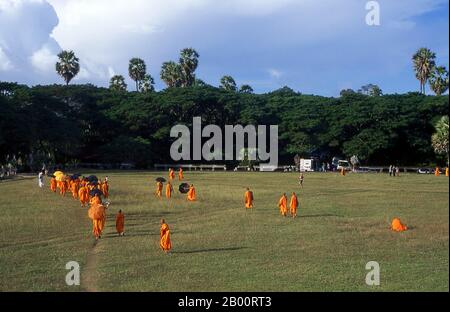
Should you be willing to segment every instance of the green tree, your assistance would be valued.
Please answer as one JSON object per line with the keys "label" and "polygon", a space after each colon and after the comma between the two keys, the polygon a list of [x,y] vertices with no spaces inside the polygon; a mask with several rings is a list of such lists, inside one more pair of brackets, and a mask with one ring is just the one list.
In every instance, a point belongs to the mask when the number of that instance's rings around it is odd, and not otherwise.
{"label": "green tree", "polygon": [[129,61],[129,65],[128,69],[130,78],[135,81],[136,87],[136,91],[139,91],[139,83],[145,78],[146,72],[146,65],[144,61],[142,59],[138,58],[133,58]]}
{"label": "green tree", "polygon": [[121,75],[114,75],[112,78],[111,76],[109,88],[112,90],[119,91],[126,91],[127,87],[127,85],[125,81],[125,78]]}
{"label": "green tree", "polygon": [[434,150],[436,154],[445,156],[447,160],[447,165],[449,165],[449,116],[444,116],[436,123],[435,128],[436,132],[432,136],[432,145]]}
{"label": "green tree", "polygon": [[358,93],[365,95],[372,96],[380,96],[382,95],[382,91],[380,87],[377,85],[372,84],[368,84],[363,86],[358,90]]}
{"label": "green tree", "polygon": [[243,85],[242,84],[239,90],[239,93],[244,93],[249,94],[253,93],[254,90],[253,89],[250,85],[246,84]]}
{"label": "green tree", "polygon": [[220,81],[220,88],[222,88],[228,91],[234,91],[234,93],[237,89],[235,80],[230,76],[226,76],[223,76]]}
{"label": "green tree", "polygon": [[431,74],[429,81],[430,86],[433,91],[438,96],[444,93],[448,90],[449,86],[449,74],[445,67],[443,66],[438,66],[440,67],[435,67]]}
{"label": "green tree", "polygon": [[155,90],[154,87],[154,80],[152,76],[148,74],[146,74],[140,83],[139,88],[140,92],[144,92],[143,93],[147,92],[151,92]]}
{"label": "green tree", "polygon": [[56,64],[56,72],[63,78],[67,86],[73,78],[78,74],[80,69],[79,60],[75,55],[73,51],[62,50],[58,55],[59,60]]}
{"label": "green tree", "polygon": [[435,66],[435,60],[436,56],[434,52],[426,48],[420,48],[412,57],[415,74],[420,83],[420,93],[425,95],[425,87],[427,82],[430,77],[433,70]]}
{"label": "green tree", "polygon": [[161,78],[166,84],[169,88],[176,87],[180,87],[182,84],[182,69],[180,65],[172,61],[168,61],[170,62],[164,62],[161,69],[160,76]]}
{"label": "green tree", "polygon": [[193,48],[186,48],[181,51],[180,56],[179,63],[181,67],[182,79],[182,87],[192,86],[195,81],[195,75],[194,73],[198,65],[198,61],[199,55]]}

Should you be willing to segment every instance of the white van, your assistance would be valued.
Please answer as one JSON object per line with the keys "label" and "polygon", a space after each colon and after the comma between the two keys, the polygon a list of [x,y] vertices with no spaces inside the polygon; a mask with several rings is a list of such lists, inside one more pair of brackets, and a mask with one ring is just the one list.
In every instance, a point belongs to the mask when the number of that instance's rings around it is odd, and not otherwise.
{"label": "white van", "polygon": [[351,170],[351,166],[349,162],[345,160],[340,160],[338,161],[337,170],[339,171],[343,168],[344,170],[349,171]]}

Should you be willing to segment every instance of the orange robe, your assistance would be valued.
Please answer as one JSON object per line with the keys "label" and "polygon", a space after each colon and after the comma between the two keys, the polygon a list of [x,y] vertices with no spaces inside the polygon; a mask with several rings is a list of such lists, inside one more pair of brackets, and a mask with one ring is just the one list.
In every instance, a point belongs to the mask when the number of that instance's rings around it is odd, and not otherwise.
{"label": "orange robe", "polygon": [[124,231],[124,214],[122,213],[118,213],[116,216],[116,229],[118,234],[122,234]]}
{"label": "orange robe", "polygon": [[105,198],[108,198],[109,194],[109,186],[107,181],[103,182],[102,185],[101,190]]}
{"label": "orange robe", "polygon": [[252,192],[248,190],[245,192],[244,199],[245,207],[248,208],[252,208],[253,206],[253,192]]}
{"label": "orange robe", "polygon": [[445,172],[445,176],[448,177],[449,175],[449,169],[450,168],[446,167]]}
{"label": "orange robe", "polygon": [[175,174],[173,169],[170,169],[169,172],[169,179],[172,180],[175,178]]}
{"label": "orange robe", "polygon": [[105,211],[105,207],[102,205],[95,205],[91,206],[88,212],[88,216],[92,219],[93,225],[93,233],[96,238],[98,238],[101,236],[104,226],[104,222],[106,215]]}
{"label": "orange robe", "polygon": [[65,196],[66,190],[67,190],[66,186],[66,182],[64,181],[60,181],[59,183],[60,195]]}
{"label": "orange robe", "polygon": [[101,199],[97,196],[93,196],[90,200],[89,202],[91,206],[100,204],[102,203]]}
{"label": "orange robe", "polygon": [[298,202],[298,199],[296,195],[292,195],[290,201],[290,213],[294,218],[297,214]]}
{"label": "orange robe", "polygon": [[172,185],[168,183],[166,186],[166,190],[165,192],[166,198],[170,199],[172,194],[173,189]]}
{"label": "orange robe", "polygon": [[80,199],[81,204],[83,207],[87,204],[89,200],[88,189],[86,186],[81,186],[83,187],[79,188],[78,195],[79,201]]}
{"label": "orange robe", "polygon": [[156,185],[157,186],[156,191],[156,196],[160,198],[162,197],[163,184],[161,182],[157,182]]}
{"label": "orange robe", "polygon": [[435,176],[439,176],[440,174],[439,168],[437,167],[436,166],[435,172]]}
{"label": "orange robe", "polygon": [[76,199],[78,198],[79,185],[80,184],[75,181],[72,181],[71,184],[71,189],[73,198]]}
{"label": "orange robe", "polygon": [[161,249],[165,251],[169,251],[172,248],[170,236],[170,231],[168,225],[165,223],[164,222],[161,226],[160,233],[160,245]]}
{"label": "orange robe", "polygon": [[341,175],[344,176],[345,176],[346,173],[344,168],[341,168]]}
{"label": "orange robe", "polygon": [[402,224],[399,218],[394,218],[392,222],[391,229],[391,230],[399,232],[404,231],[408,229],[407,226]]}
{"label": "orange robe", "polygon": [[189,190],[187,194],[187,200],[190,201],[195,201],[196,199],[196,192],[195,187],[190,186]]}
{"label": "orange robe", "polygon": [[183,172],[182,168],[180,168],[178,173],[178,177],[180,181],[183,180],[184,176],[183,177]]}
{"label": "orange robe", "polygon": [[50,187],[51,191],[56,192],[57,184],[57,182],[55,178],[51,178],[50,183]]}
{"label": "orange robe", "polygon": [[286,216],[287,212],[287,197],[283,195],[280,199],[278,204],[280,211],[280,213],[284,216]]}

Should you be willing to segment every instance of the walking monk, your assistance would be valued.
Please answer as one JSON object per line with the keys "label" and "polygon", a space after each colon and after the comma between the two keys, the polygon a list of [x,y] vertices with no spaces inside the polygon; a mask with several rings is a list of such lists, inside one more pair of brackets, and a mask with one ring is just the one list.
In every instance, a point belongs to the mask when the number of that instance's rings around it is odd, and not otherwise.
{"label": "walking monk", "polygon": [[254,200],[253,196],[253,192],[247,187],[244,196],[245,209],[246,208],[248,209],[253,207],[253,200]]}
{"label": "walking monk", "polygon": [[170,252],[169,251],[172,247],[170,237],[170,231],[168,225],[166,224],[164,219],[161,219],[160,238],[160,246],[162,250],[166,253]]}
{"label": "walking monk", "polygon": [[101,185],[101,190],[105,198],[108,198],[109,194],[109,187],[107,179],[105,178],[104,182]]}
{"label": "walking monk", "polygon": [[183,170],[180,166],[178,174],[179,181],[182,181],[184,177],[183,174]]}
{"label": "walking monk", "polygon": [[290,201],[290,213],[293,218],[295,218],[297,216],[298,200],[297,196],[295,192],[293,192]]}
{"label": "walking monk", "polygon": [[92,218],[93,224],[93,233],[97,241],[101,236],[104,225],[103,221],[106,216],[105,213],[105,208],[104,206],[100,204],[96,204],[96,205],[91,206],[89,210],[88,211],[88,215],[91,220]]}
{"label": "walking monk", "polygon": [[78,197],[82,207],[86,207],[85,206],[89,201],[89,191],[87,187],[88,186],[82,185],[79,189],[78,193]]}
{"label": "walking monk", "polygon": [[280,211],[280,213],[284,216],[288,215],[287,214],[287,198],[286,193],[283,193],[282,197],[280,199],[278,204]]}
{"label": "walking monk", "polygon": [[71,190],[73,198],[76,199],[78,198],[79,186],[79,180],[77,179],[72,181],[71,182]]}
{"label": "walking monk", "polygon": [[404,231],[406,231],[408,229],[406,225],[402,224],[399,218],[394,218],[392,222],[391,229],[391,230],[399,232]]}
{"label": "walking monk", "polygon": [[439,167],[436,167],[435,172],[435,176],[439,176],[440,174],[440,172]]}
{"label": "walking monk", "polygon": [[50,187],[51,191],[56,192],[57,184],[57,182],[55,178],[53,176],[50,180]]}
{"label": "walking monk", "polygon": [[162,182],[158,181],[156,184],[156,190],[155,195],[160,198],[162,197],[162,194],[163,186]]}
{"label": "walking monk", "polygon": [[65,181],[60,181],[58,182],[60,191],[60,195],[65,196],[66,190],[67,190],[66,183]]}
{"label": "walking monk", "polygon": [[341,175],[344,176],[345,176],[346,173],[344,168],[342,166],[341,171]]}
{"label": "walking monk", "polygon": [[445,176],[448,177],[449,175],[449,169],[450,168],[446,167],[445,172]]}
{"label": "walking monk", "polygon": [[166,186],[166,189],[165,194],[167,199],[170,199],[173,191],[173,188],[170,182],[171,181],[169,181]]}
{"label": "walking monk", "polygon": [[118,214],[116,216],[116,229],[119,236],[123,236],[124,234],[124,215],[122,211],[123,210],[119,210]]}
{"label": "walking monk", "polygon": [[173,169],[171,167],[169,170],[169,180],[171,180],[175,179],[175,174]]}
{"label": "walking monk", "polygon": [[187,194],[187,200],[190,201],[195,201],[196,199],[196,192],[195,188],[193,184],[191,184],[189,190]]}

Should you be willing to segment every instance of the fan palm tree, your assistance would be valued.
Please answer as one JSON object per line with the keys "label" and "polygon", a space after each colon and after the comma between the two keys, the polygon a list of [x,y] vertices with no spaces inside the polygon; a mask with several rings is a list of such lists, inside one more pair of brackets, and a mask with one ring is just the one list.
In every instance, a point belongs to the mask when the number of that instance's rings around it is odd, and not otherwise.
{"label": "fan palm tree", "polygon": [[56,72],[63,78],[67,86],[71,80],[78,74],[80,69],[79,60],[75,55],[73,51],[62,50],[58,55],[59,60],[56,64]]}
{"label": "fan palm tree", "polygon": [[139,91],[139,85],[140,81],[144,79],[146,74],[146,65],[144,61],[142,59],[138,58],[132,58],[129,62],[129,67],[128,69],[130,78],[135,81],[136,87],[136,91]]}
{"label": "fan palm tree", "polygon": [[182,75],[183,77],[181,65],[178,64],[172,61],[168,61],[170,62],[164,62],[162,65],[160,75],[161,79],[165,82],[168,87],[180,87],[182,84]]}
{"label": "fan palm tree", "polygon": [[125,91],[127,87],[127,85],[125,81],[125,78],[121,75],[114,75],[112,78],[111,76],[109,88],[112,90],[119,91]]}
{"label": "fan palm tree", "polygon": [[152,76],[148,74],[146,74],[142,80],[140,82],[139,88],[140,92],[147,93],[145,92],[150,92],[154,91],[154,80]]}
{"label": "fan palm tree", "polygon": [[223,76],[220,81],[220,88],[222,88],[228,91],[236,91],[236,83],[234,79],[230,76]]}
{"label": "fan palm tree", "polygon": [[195,81],[195,75],[194,73],[198,65],[198,61],[199,55],[193,48],[186,48],[182,50],[181,49],[179,63],[181,67],[182,73],[182,86],[184,87],[193,85]]}
{"label": "fan palm tree", "polygon": [[447,159],[447,165],[449,165],[449,116],[444,116],[436,123],[435,128],[436,132],[432,136],[432,145],[436,154],[445,155]]}
{"label": "fan palm tree", "polygon": [[444,93],[448,90],[449,86],[449,74],[445,67],[443,66],[438,66],[440,67],[435,67],[431,74],[429,81],[430,86],[433,91],[438,96]]}
{"label": "fan palm tree", "polygon": [[426,48],[421,48],[412,56],[414,70],[417,78],[420,83],[420,93],[425,94],[425,87],[428,80],[435,66],[435,53],[430,50]]}

